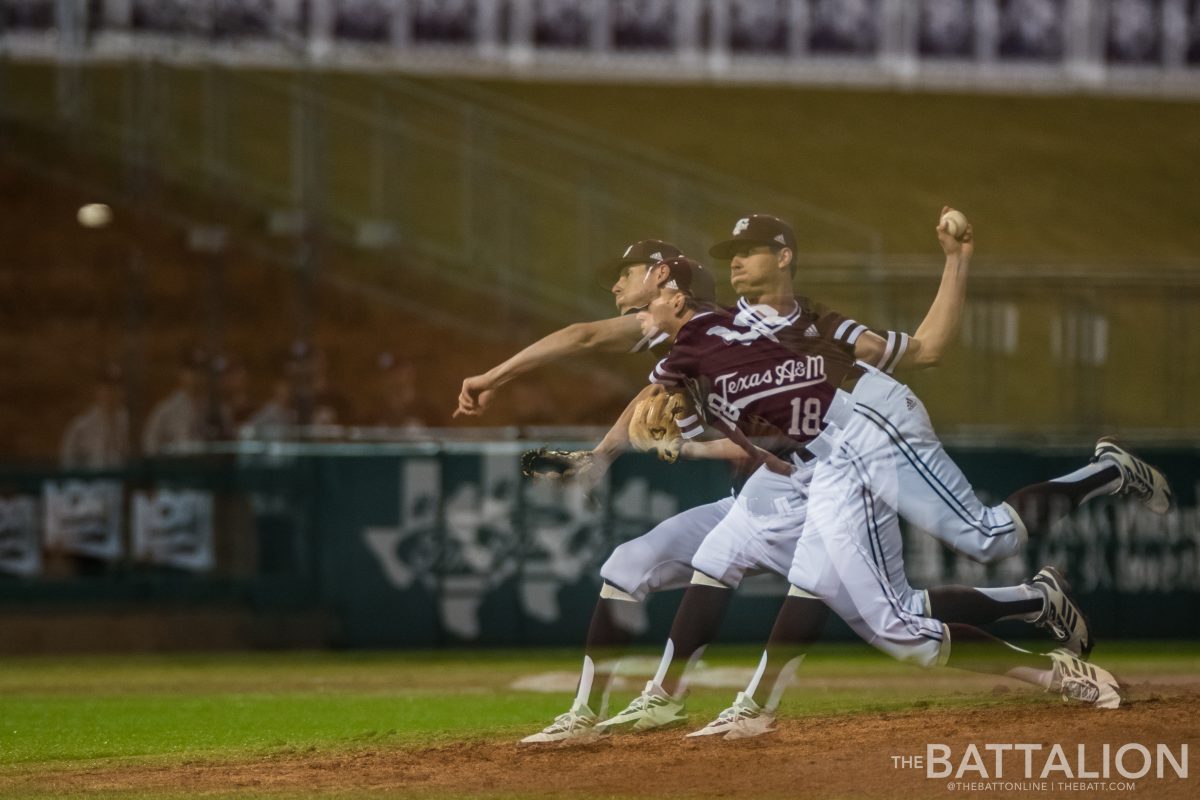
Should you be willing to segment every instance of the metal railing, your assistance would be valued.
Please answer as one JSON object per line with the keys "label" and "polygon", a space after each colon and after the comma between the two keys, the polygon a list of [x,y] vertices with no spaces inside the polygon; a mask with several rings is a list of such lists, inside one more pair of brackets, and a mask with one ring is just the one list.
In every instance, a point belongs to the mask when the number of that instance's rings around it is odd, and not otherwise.
{"label": "metal railing", "polygon": [[149,55],[196,63],[215,56],[228,63],[276,67],[293,65],[298,50],[315,64],[360,70],[403,69],[459,74],[645,78],[778,81],[791,83],[1044,91],[1088,91],[1195,96],[1200,90],[1200,7],[1188,0],[869,0],[853,3],[830,0],[654,0],[633,4],[616,0],[481,0],[471,3],[445,3],[325,0],[12,0],[0,6],[0,48],[22,56],[61,58],[125,58]]}

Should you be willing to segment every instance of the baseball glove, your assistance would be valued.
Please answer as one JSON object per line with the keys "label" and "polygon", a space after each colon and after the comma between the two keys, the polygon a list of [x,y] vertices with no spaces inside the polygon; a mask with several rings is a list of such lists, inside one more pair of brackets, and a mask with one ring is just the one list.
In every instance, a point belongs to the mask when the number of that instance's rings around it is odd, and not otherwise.
{"label": "baseball glove", "polygon": [[591,465],[594,459],[591,451],[571,451],[542,448],[523,451],[521,458],[521,470],[526,477],[556,480],[569,480]]}
{"label": "baseball glove", "polygon": [[688,398],[684,393],[664,391],[643,399],[636,404],[629,426],[630,444],[639,451],[655,453],[660,460],[673,464],[678,458],[683,441],[677,420],[692,415],[694,411]]}

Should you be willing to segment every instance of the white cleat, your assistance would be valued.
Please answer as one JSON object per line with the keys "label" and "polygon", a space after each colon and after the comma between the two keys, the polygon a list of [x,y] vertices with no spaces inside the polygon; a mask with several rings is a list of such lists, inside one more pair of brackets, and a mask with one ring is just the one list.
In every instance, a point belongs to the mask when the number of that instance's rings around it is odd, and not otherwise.
{"label": "white cleat", "polygon": [[1122,476],[1122,484],[1116,493],[1123,495],[1133,495],[1151,511],[1157,514],[1166,514],[1173,506],[1173,496],[1167,480],[1161,471],[1133,455],[1119,445],[1110,437],[1103,437],[1097,441],[1092,461],[1107,461],[1117,466]]}
{"label": "white cleat", "polygon": [[651,679],[647,684],[643,692],[624,709],[612,717],[597,724],[597,729],[607,732],[616,729],[626,729],[641,732],[685,723],[687,718],[683,700],[675,700]]}
{"label": "white cleat", "polygon": [[1047,654],[1053,661],[1053,672],[1050,691],[1060,691],[1064,702],[1073,700],[1099,708],[1114,709],[1119,707],[1122,699],[1119,690],[1119,683],[1111,673],[1095,665],[1083,661],[1065,648],[1059,648]]}
{"label": "white cleat", "polygon": [[705,736],[722,735],[727,739],[751,738],[773,731],[772,725],[775,719],[774,714],[763,710],[754,700],[743,692],[739,692],[731,706],[720,713],[717,718],[704,727],[687,735],[688,738]]}
{"label": "white cleat", "polygon": [[1044,594],[1045,602],[1043,613],[1032,623],[1038,627],[1048,630],[1057,641],[1086,662],[1094,646],[1087,618],[1071,595],[1071,587],[1059,570],[1051,566],[1042,568],[1028,583]]}
{"label": "white cleat", "polygon": [[572,740],[583,741],[600,737],[601,733],[596,730],[598,716],[586,705],[577,702],[566,712],[556,717],[553,723],[539,732],[521,739],[521,744],[551,743]]}

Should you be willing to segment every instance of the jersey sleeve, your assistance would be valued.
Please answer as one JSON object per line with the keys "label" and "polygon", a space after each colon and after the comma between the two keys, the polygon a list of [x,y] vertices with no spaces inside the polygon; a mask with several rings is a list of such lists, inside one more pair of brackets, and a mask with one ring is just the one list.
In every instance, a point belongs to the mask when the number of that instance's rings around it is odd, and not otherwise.
{"label": "jersey sleeve", "polygon": [[853,350],[862,334],[871,331],[884,340],[885,346],[879,357],[868,363],[886,373],[892,374],[908,349],[910,337],[907,333],[895,331],[876,330],[834,311],[822,309],[815,324],[821,336]]}
{"label": "jersey sleeve", "polygon": [[820,336],[825,339],[832,341],[850,348],[853,348],[861,334],[868,330],[867,326],[843,315],[835,311],[819,308],[817,317],[814,323]]}
{"label": "jersey sleeve", "polygon": [[685,439],[692,439],[703,433],[705,428],[704,423],[699,412],[694,412],[686,416],[677,420],[676,423],[681,435]]}
{"label": "jersey sleeve", "polygon": [[702,399],[696,388],[696,376],[692,374],[697,363],[697,354],[693,351],[694,347],[686,344],[676,344],[669,354],[658,362],[650,374],[649,379],[652,384],[660,385],[674,392],[682,392],[688,395],[695,410],[691,413],[675,421],[684,439],[692,439],[702,434],[705,429],[705,418]]}
{"label": "jersey sleeve", "polygon": [[669,356],[659,361],[649,375],[649,382],[673,389],[682,388],[684,384],[685,375],[677,370],[677,366],[672,362],[672,358]]}

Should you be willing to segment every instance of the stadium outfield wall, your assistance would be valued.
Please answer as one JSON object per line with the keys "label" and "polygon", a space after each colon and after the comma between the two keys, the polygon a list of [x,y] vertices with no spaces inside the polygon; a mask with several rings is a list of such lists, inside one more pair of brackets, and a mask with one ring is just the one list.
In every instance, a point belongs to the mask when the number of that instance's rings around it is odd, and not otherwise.
{"label": "stadium outfield wall", "polygon": [[[680,510],[720,498],[730,490],[724,467],[702,463],[663,464],[642,455],[623,458],[590,500],[576,487],[526,481],[519,476],[518,443],[425,445],[246,445],[237,454],[147,462],[125,473],[4,472],[0,505],[0,615],[120,619],[122,615],[233,610],[250,620],[325,619],[323,630],[297,629],[294,644],[357,647],[577,644],[599,588],[598,569],[613,548]],[[1104,502],[1077,513],[1033,543],[1026,555],[987,568],[956,556],[919,531],[905,530],[907,572],[915,586],[955,583],[997,585],[1023,581],[1044,563],[1058,564],[1074,581],[1100,638],[1193,638],[1200,635],[1193,609],[1200,600],[1200,534],[1196,504],[1199,476],[1195,448],[1164,447],[1144,452],[1171,477],[1180,507],[1167,517],[1155,517],[1133,502]],[[1085,448],[959,448],[952,452],[984,497],[999,500],[1020,484],[1068,470],[1088,455]],[[745,582],[725,630],[731,642],[764,638],[787,585],[778,577],[760,576]],[[665,636],[675,604],[667,599],[638,608],[644,639]],[[176,635],[169,646],[194,649],[212,646],[199,627],[194,640]],[[282,632],[269,640],[276,647],[290,642]]]}

